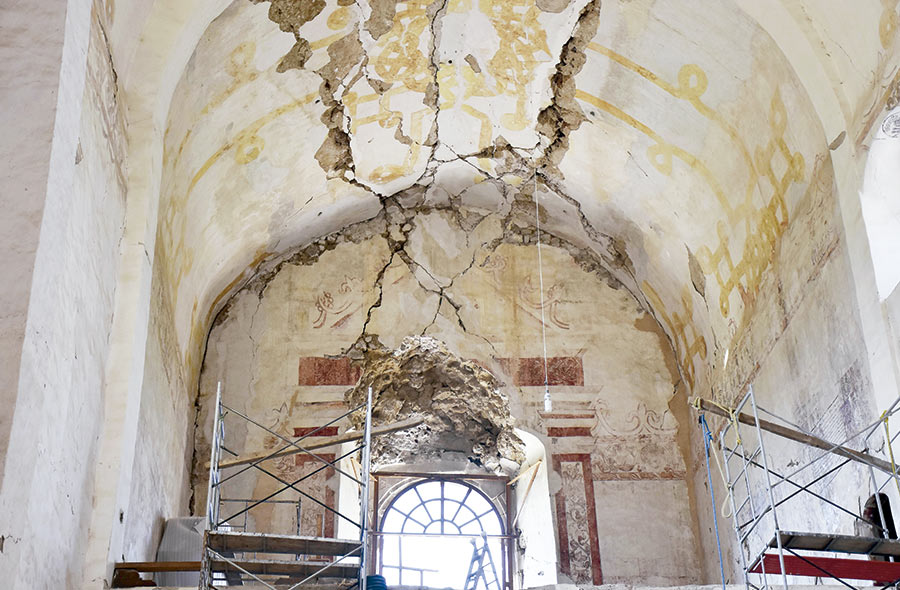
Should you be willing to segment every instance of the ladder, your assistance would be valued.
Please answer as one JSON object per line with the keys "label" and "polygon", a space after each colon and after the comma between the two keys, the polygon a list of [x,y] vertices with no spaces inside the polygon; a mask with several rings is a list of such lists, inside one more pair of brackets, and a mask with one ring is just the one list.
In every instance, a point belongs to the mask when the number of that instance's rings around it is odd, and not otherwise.
{"label": "ladder", "polygon": [[[499,590],[500,585],[496,570],[488,544],[486,534],[482,533],[482,541],[480,547],[477,540],[472,538],[473,552],[464,586],[464,590],[477,590],[479,580],[482,580],[484,584],[484,590]],[[485,564],[485,556],[487,559]]]}

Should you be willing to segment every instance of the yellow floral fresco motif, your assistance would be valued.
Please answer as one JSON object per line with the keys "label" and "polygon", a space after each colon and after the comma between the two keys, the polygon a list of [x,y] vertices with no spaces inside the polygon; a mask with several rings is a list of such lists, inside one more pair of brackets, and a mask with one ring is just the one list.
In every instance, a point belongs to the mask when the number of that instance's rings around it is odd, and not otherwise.
{"label": "yellow floral fresco motif", "polygon": [[693,300],[689,288],[684,287],[681,294],[682,313],[677,312],[669,313],[661,298],[651,284],[645,281],[641,286],[651,305],[667,328],[674,342],[682,375],[688,387],[692,391],[696,380],[696,374],[694,362],[696,356],[701,362],[707,358],[707,346],[705,338],[697,332],[696,324],[693,320]]}
{"label": "yellow floral fresco motif", "polygon": [[[704,246],[697,250],[697,258],[706,274],[714,274],[720,288],[720,308],[724,318],[730,313],[730,296],[737,288],[743,296],[756,293],[763,272],[770,262],[776,244],[789,222],[785,196],[792,183],[804,180],[805,162],[803,154],[791,151],[784,138],[787,125],[785,106],[778,91],[772,96],[769,117],[771,138],[768,144],[751,152],[736,128],[727,121],[723,115],[706,104],[702,99],[708,85],[707,75],[698,65],[684,65],[679,72],[677,85],[666,82],[654,73],[606,47],[591,42],[590,49],[635,72],[673,96],[687,101],[702,115],[713,122],[727,134],[744,160],[749,173],[740,199],[732,205],[735,193],[726,193],[710,169],[695,155],[667,141],[652,129],[609,103],[580,90],[576,94],[581,99],[612,115],[645,134],[656,143],[648,148],[647,156],[657,170],[666,175],[672,175],[673,158],[681,160],[702,177],[716,198],[724,215],[717,227],[720,243],[714,248]],[[739,261],[733,261],[727,235],[734,235],[740,226],[747,237],[742,249],[743,255]],[[761,197],[764,203],[762,207],[755,205]],[[775,168],[783,168],[783,173],[776,175]],[[759,195],[765,185],[768,195]]]}
{"label": "yellow floral fresco motif", "polygon": [[[459,64],[442,63],[437,77],[440,91],[442,111],[456,108],[478,121],[480,127],[476,149],[481,150],[490,146],[493,139],[493,122],[486,110],[486,101],[470,101],[470,99],[502,99],[496,105],[514,105],[512,109],[499,115],[499,123],[505,130],[522,131],[532,124],[526,111],[527,100],[536,77],[536,68],[540,63],[552,59],[546,33],[537,19],[541,12],[533,0],[479,0],[478,8],[488,19],[498,38],[498,49],[482,64],[466,61]],[[472,8],[472,0],[455,0],[448,6],[448,12],[465,12]],[[486,160],[480,165],[488,166]]]}
{"label": "yellow floral fresco motif", "polygon": [[200,168],[195,171],[185,192],[180,198],[173,197],[167,204],[162,217],[163,227],[168,235],[178,235],[183,236],[174,246],[174,250],[163,260],[172,261],[182,261],[178,271],[169,273],[173,278],[173,287],[176,292],[182,279],[192,266],[192,256],[186,250],[184,243],[185,232],[175,232],[173,226],[179,218],[181,223],[185,223],[184,208],[196,186],[206,174],[226,153],[233,152],[234,161],[240,164],[247,164],[258,158],[265,144],[260,132],[263,128],[287,113],[291,112],[311,103],[318,97],[318,93],[312,93],[276,108],[243,128],[211,154]]}
{"label": "yellow floral fresco motif", "polygon": [[[785,105],[777,88],[771,98],[768,119],[770,138],[767,144],[750,149],[736,127],[703,100],[709,81],[705,71],[696,64],[686,64],[680,70],[674,84],[613,50],[596,43],[589,43],[590,50],[635,73],[672,96],[685,101],[727,135],[746,165],[748,179],[739,191],[726,190],[701,158],[669,141],[647,125],[609,102],[580,89],[576,91],[576,97],[613,116],[653,140],[647,151],[648,160],[662,174],[672,176],[674,160],[679,160],[702,178],[716,199],[722,215],[716,225],[718,243],[712,247],[705,245],[697,249],[696,256],[705,274],[714,276],[719,287],[719,307],[723,317],[728,317],[731,311],[731,296],[736,290],[744,301],[752,298],[758,290],[764,272],[771,262],[779,240],[789,223],[786,195],[792,184],[804,181],[805,159],[801,153],[790,149],[785,138],[788,121]],[[706,343],[702,336],[694,332],[689,320],[694,310],[689,292],[681,294],[681,314],[668,311],[653,287],[645,282],[644,291],[668,327],[680,352],[682,369],[686,379],[693,385],[694,373],[692,357],[706,358]],[[736,235],[746,235],[742,244],[735,244],[729,237]]]}
{"label": "yellow floral fresco motif", "polygon": [[[368,125],[377,124],[385,129],[397,129],[410,140],[406,156],[402,162],[386,164],[374,169],[367,180],[382,183],[410,174],[419,158],[430,131],[430,121],[435,111],[425,104],[426,94],[434,78],[427,49],[422,47],[430,36],[423,33],[432,23],[426,11],[431,0],[412,0],[397,6],[391,29],[379,38],[374,48],[368,52],[370,75],[387,84],[388,90],[382,94],[372,91],[363,95],[357,91],[349,91],[341,98],[349,116],[352,134]],[[404,105],[422,104],[423,108],[409,112],[408,128],[402,126],[409,106],[394,107],[395,101]],[[410,101],[409,93],[419,94]],[[369,87],[364,84],[359,84],[355,88]]]}

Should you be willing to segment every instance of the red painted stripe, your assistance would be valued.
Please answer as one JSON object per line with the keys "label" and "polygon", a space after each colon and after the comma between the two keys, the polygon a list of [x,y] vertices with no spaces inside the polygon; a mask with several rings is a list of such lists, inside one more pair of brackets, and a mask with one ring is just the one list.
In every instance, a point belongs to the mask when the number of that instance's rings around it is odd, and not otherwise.
{"label": "red painted stripe", "polygon": [[547,427],[547,435],[550,437],[588,437],[592,436],[590,427]]}
{"label": "red painted stripe", "polygon": [[357,366],[352,366],[349,358],[305,357],[299,357],[298,384],[302,386],[327,386],[332,385],[350,386],[355,385],[361,374],[361,369]]}
{"label": "red painted stripe", "polygon": [[[577,462],[582,464],[582,472],[584,483],[584,491],[586,502],[592,576],[593,585],[601,585],[603,581],[601,562],[599,548],[599,537],[590,454],[584,453],[563,453],[552,455],[552,463],[554,470],[558,473],[563,462]],[[571,569],[568,541],[568,532],[566,523],[567,517],[565,509],[565,496],[562,487],[556,495],[557,521],[560,549],[560,570],[568,575]]]}
{"label": "red painted stripe", "polygon": [[[500,358],[496,360],[506,374],[511,376],[515,386],[544,386],[544,359],[540,357],[524,357],[519,359]],[[583,366],[581,357],[548,357],[547,362],[547,376],[549,385],[584,386]]]}
{"label": "red painted stripe", "polygon": [[300,437],[309,435],[314,432],[311,437],[324,436],[336,436],[338,433],[338,426],[328,426],[316,431],[318,427],[294,427],[294,437]]}
{"label": "red painted stripe", "polygon": [[[866,559],[851,559],[845,558],[805,556],[801,558],[795,555],[784,555],[784,564],[787,575],[792,575],[816,577],[826,577],[830,575],[840,578],[859,580],[867,580],[876,582],[889,581],[900,579],[900,562],[871,561]],[[781,569],[778,554],[765,554],[761,565],[758,561],[751,573],[762,573],[762,564],[768,574],[781,574]]]}

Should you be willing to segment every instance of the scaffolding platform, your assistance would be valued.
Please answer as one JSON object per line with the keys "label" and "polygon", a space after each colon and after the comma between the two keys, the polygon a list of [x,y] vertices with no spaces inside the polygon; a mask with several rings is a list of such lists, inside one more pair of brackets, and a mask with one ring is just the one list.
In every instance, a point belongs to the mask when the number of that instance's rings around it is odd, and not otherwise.
{"label": "scaffolding platform", "polygon": [[252,532],[211,531],[207,536],[207,547],[221,553],[237,552],[248,553],[283,554],[297,556],[338,556],[357,553],[363,547],[360,542],[352,540],[292,535],[280,535]]}
{"label": "scaffolding platform", "polygon": [[[307,586],[322,590],[324,581],[332,587],[366,589],[368,546],[370,531],[367,525],[370,471],[370,448],[372,433],[372,392],[370,387],[366,402],[301,436],[290,438],[236,409],[223,405],[220,386],[213,411],[213,426],[207,497],[207,519],[200,565],[200,590],[210,590],[223,586],[240,586],[254,581],[271,590],[284,584],[292,590]],[[315,497],[323,492],[303,487],[304,482],[321,472],[348,479],[358,495],[358,515],[348,515],[340,511],[333,497]],[[253,428],[275,443],[273,448],[262,454],[241,457],[226,444],[225,417],[237,420],[240,432]],[[226,496],[222,491],[236,482],[243,474],[258,475],[276,489],[261,498]],[[357,413],[365,413],[361,432],[311,444],[307,438]],[[284,508],[286,503],[294,506],[295,515],[286,520],[296,524],[296,535],[273,529],[285,525],[285,521],[271,520],[258,524],[250,513],[261,506],[270,511]],[[271,462],[291,455],[300,455],[315,467],[304,475],[282,473],[272,469]],[[301,501],[323,512],[313,536],[301,535]],[[348,522],[352,526],[351,538],[340,538],[323,525],[326,516]],[[328,446],[336,447],[342,444],[354,447],[322,456],[313,451]],[[352,473],[343,468],[341,461],[359,453],[362,457],[358,464],[349,459]],[[387,432],[407,427],[405,423],[388,427]],[[290,500],[277,499],[283,494],[297,496]]]}
{"label": "scaffolding platform", "polygon": [[[748,571],[757,574],[821,577],[828,577],[840,580],[846,579],[870,581],[885,585],[891,585],[900,579],[900,562],[876,561],[865,559],[858,559],[814,556],[803,556],[792,554],[780,556],[776,553],[766,553],[761,560],[757,560]],[[784,572],[781,567],[782,559],[784,564]]]}
{"label": "scaffolding platform", "polygon": [[[844,580],[863,580],[884,586],[900,584],[900,545],[891,516],[889,495],[894,485],[900,493],[900,478],[892,445],[899,434],[890,435],[888,419],[900,411],[900,398],[869,424],[844,425],[841,442],[831,442],[825,428],[819,433],[758,406],[752,386],[733,408],[706,400],[695,399],[694,407],[701,412],[709,411],[726,419],[718,433],[719,465],[728,500],[736,543],[736,554],[747,590],[773,590],[776,585],[785,590],[798,583],[797,577],[830,578],[851,589],[856,588]],[[847,506],[848,500],[831,497],[839,475],[846,489],[859,489],[865,505]],[[811,511],[836,531],[823,533],[795,532],[812,519],[805,515]],[[707,466],[715,439],[701,414]],[[779,459],[772,463],[766,447],[776,436]],[[791,461],[784,461],[786,451],[793,454]],[[712,490],[712,476],[708,470],[708,484]],[[760,419],[762,413],[776,421]],[[845,534],[852,528],[857,534]],[[725,570],[720,569],[725,584]],[[820,416],[817,424],[826,423]]]}
{"label": "scaffolding platform", "polygon": [[279,576],[297,579],[311,577],[310,581],[323,578],[356,579],[359,574],[359,564],[350,564],[336,563],[325,569],[322,562],[310,561],[280,560],[250,559],[218,559],[214,557],[210,559],[209,566],[211,572],[229,574],[252,574],[258,576]]}
{"label": "scaffolding platform", "polygon": [[[892,539],[833,534],[809,533],[804,533],[789,531],[780,531],[781,548],[792,550],[847,553],[883,557],[900,557],[900,541]],[[768,548],[777,548],[779,539],[774,536],[768,544]]]}

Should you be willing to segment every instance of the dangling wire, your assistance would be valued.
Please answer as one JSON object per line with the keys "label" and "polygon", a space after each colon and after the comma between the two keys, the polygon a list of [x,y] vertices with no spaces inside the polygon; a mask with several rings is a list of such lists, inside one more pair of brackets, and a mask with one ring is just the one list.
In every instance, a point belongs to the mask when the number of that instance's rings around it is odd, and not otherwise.
{"label": "dangling wire", "polygon": [[706,461],[707,479],[713,507],[713,522],[716,536],[717,546],[722,584],[722,589],[726,590],[726,581],[724,573],[724,562],[722,556],[721,544],[717,519],[717,504],[713,487],[709,459],[711,454],[710,449],[713,438],[704,414],[700,414],[699,423],[701,427],[705,450]]}
{"label": "dangling wire", "polygon": [[544,412],[552,412],[552,401],[549,390],[548,361],[546,339],[546,331],[544,305],[544,286],[542,266],[541,236],[537,184],[537,170],[533,160],[534,175],[533,190],[533,197],[535,205],[536,234],[537,242],[540,297],[541,323],[543,350],[544,385],[545,389],[544,396]]}

